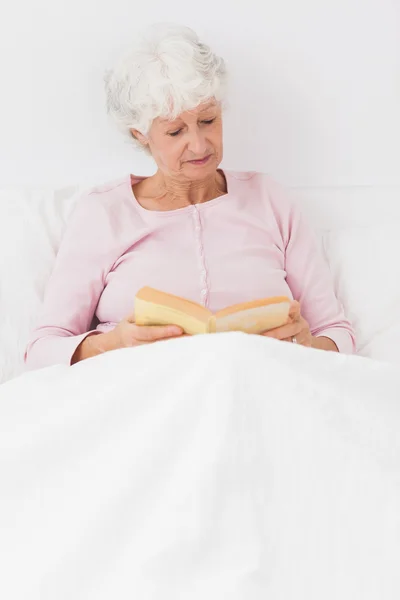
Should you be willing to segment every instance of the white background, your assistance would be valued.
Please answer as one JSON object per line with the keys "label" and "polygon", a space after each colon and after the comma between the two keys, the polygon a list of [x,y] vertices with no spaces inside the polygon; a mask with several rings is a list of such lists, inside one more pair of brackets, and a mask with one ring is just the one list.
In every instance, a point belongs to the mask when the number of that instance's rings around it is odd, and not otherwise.
{"label": "white background", "polygon": [[128,173],[149,174],[155,170],[152,161],[126,144],[118,132],[112,129],[105,112],[102,75],[104,71],[129,44],[138,30],[152,21],[168,21],[189,25],[226,60],[231,74],[230,108],[225,117],[225,155],[223,166],[241,170],[253,169],[266,172],[287,184],[295,186],[386,186],[400,184],[400,0],[269,0],[215,1],[161,0],[141,2],[130,0],[0,0],[0,186],[10,185],[100,183]]}

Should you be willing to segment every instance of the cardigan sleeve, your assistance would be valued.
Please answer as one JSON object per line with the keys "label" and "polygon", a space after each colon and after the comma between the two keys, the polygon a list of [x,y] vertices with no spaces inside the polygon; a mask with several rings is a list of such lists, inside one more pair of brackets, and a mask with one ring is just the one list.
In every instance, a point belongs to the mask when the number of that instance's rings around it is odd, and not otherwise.
{"label": "cardigan sleeve", "polygon": [[299,301],[302,315],[309,324],[312,336],[328,336],[336,345],[340,353],[353,354],[356,350],[356,342],[355,333],[351,323],[346,317],[343,306],[335,294],[333,279],[329,266],[319,246],[315,231],[307,221],[296,202],[290,198],[288,193],[281,185],[276,182],[269,180],[269,188],[273,206],[275,212],[282,237],[283,245],[286,279],[295,300]]}
{"label": "cardigan sleeve", "polygon": [[98,196],[91,192],[87,192],[78,199],[72,214],[68,221],[56,258],[54,267],[46,288],[41,314],[24,353],[24,360],[27,370],[40,368],[60,363],[70,365],[75,350],[86,336],[101,333],[90,328],[100,297],[105,286],[105,277],[112,263],[110,252],[113,234],[109,216],[105,205],[98,201]]}

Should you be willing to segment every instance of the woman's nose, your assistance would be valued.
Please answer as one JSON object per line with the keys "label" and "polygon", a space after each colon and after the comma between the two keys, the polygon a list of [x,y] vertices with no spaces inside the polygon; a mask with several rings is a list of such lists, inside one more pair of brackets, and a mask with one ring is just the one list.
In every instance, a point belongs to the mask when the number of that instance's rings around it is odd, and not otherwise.
{"label": "woman's nose", "polygon": [[189,137],[189,142],[188,149],[194,154],[194,159],[199,158],[204,158],[206,151],[206,147],[207,147],[205,138],[201,131],[197,129],[190,132]]}

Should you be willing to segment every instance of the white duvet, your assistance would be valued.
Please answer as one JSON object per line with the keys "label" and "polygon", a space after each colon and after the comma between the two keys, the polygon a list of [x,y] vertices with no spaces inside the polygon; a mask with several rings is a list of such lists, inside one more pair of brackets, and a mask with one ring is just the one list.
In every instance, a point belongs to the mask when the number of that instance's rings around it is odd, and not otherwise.
{"label": "white duvet", "polygon": [[110,352],[68,368],[61,365],[25,374],[0,386],[0,597],[5,600],[396,600],[400,599],[400,372],[395,366],[364,358],[314,350],[238,332],[165,341],[143,347]]}

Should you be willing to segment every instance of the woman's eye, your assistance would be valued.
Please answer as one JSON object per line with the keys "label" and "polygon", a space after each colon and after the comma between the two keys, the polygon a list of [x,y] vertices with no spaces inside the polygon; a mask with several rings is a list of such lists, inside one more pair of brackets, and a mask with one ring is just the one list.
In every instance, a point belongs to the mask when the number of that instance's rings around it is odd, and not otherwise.
{"label": "woman's eye", "polygon": [[[169,132],[168,135],[172,137],[176,137],[182,130],[183,129],[180,129],[173,132]],[[203,120],[202,123],[207,125],[212,124],[215,120],[215,118],[214,118],[207,120]]]}

